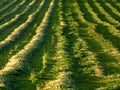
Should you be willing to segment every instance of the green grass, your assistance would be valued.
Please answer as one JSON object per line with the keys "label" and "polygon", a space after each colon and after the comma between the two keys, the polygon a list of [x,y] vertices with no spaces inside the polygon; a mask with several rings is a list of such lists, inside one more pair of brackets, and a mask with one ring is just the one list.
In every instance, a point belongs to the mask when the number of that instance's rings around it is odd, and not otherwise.
{"label": "green grass", "polygon": [[9,4],[15,1],[13,0],[8,0],[10,1],[6,0],[4,3],[3,1],[4,0],[0,1],[1,2],[2,2],[2,6],[1,4],[0,9],[4,8],[5,7]]}
{"label": "green grass", "polygon": [[[1,19],[3,19],[3,21],[6,17],[10,16],[9,17],[11,16],[11,19],[17,14],[22,12],[28,5],[31,1],[27,2],[28,1],[24,1],[24,4],[22,1],[18,7],[18,3],[16,6],[16,8],[12,7],[14,8],[11,8],[11,10],[5,11],[3,11],[1,15]],[[21,5],[21,3],[22,3],[22,4]],[[13,6],[14,6],[14,5],[13,4]]]}
{"label": "green grass", "polygon": [[[119,90],[120,88],[120,65],[119,67],[120,61],[119,62],[120,54],[120,48],[119,43],[120,37],[119,20],[119,6],[116,4],[120,4],[120,1],[110,0],[103,1],[93,0],[45,0],[46,1],[30,22],[22,29],[19,31],[23,31],[13,39],[6,44],[1,47],[0,52],[1,52],[0,57],[0,90]],[[39,4],[44,1],[44,0],[37,0],[34,4],[30,6],[28,10],[25,12],[17,19],[13,22],[2,28],[0,32],[0,41],[5,41],[6,37],[10,35],[13,31],[26,21],[28,16],[35,12],[38,8]],[[29,4],[31,2],[27,1],[23,6],[20,11],[14,11],[12,15],[9,17],[9,10],[4,13],[8,13],[4,18],[9,21],[1,21],[1,26],[13,19],[14,14],[21,14]],[[107,5],[108,2],[111,6],[109,8]],[[10,11],[14,10],[12,6]],[[3,2],[0,0],[1,4]]]}
{"label": "green grass", "polygon": [[4,9],[0,12],[1,13],[0,16],[1,18],[4,14],[8,13],[13,10],[16,6],[22,2],[21,0],[14,2],[13,4],[8,7]]}

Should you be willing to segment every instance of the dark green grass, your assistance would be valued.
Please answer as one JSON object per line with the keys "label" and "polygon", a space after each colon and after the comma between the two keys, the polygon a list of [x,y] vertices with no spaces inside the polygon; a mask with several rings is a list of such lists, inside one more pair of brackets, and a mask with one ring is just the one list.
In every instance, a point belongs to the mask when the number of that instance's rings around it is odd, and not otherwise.
{"label": "dark green grass", "polygon": [[112,43],[114,47],[116,47],[120,52],[120,38],[116,36],[112,35],[112,33],[110,33],[109,29],[110,31],[110,27],[105,26],[101,24],[98,24],[96,28],[96,32],[102,34],[104,38]]}
{"label": "dark green grass", "polygon": [[[53,48],[53,47],[51,48],[50,46],[53,46],[53,43],[50,42],[54,41],[51,39],[53,39],[51,35],[53,34],[53,31],[51,31],[52,26],[50,26],[54,24],[52,23],[51,22],[49,27],[46,27],[50,29],[48,31],[47,29],[44,37],[45,38],[43,43],[38,46],[37,45],[37,49],[34,49],[36,50],[31,53],[33,54],[26,59],[30,60],[28,61],[30,65],[29,67],[30,71],[29,73],[22,73],[20,72],[19,74],[11,75],[10,77],[14,77],[14,80],[13,78],[9,80],[9,79],[6,80],[10,83],[12,84],[9,85],[6,81],[6,85],[10,88],[10,90],[18,88],[16,89],[19,90],[29,90],[27,89],[31,90],[36,89],[36,82],[35,82],[31,82],[34,81],[35,78],[31,78],[33,79],[31,80],[30,81],[31,74],[35,74],[40,81],[42,81],[42,79],[41,75],[39,75],[39,73],[43,66],[42,65],[42,57],[45,53],[49,52],[53,52],[48,50]],[[39,25],[38,23],[40,23],[44,15],[41,14],[44,13],[45,13],[48,8],[49,3],[47,2],[51,2],[49,1],[51,0],[47,1],[46,8],[43,8],[42,12],[40,11],[36,16],[35,22],[33,22],[30,24],[36,23],[38,25]],[[46,64],[49,66],[45,71],[45,73],[49,73],[48,72],[50,68],[50,67],[49,65],[51,62],[47,61],[50,63]],[[23,40],[27,34],[23,35],[22,33],[23,38],[24,36]],[[36,28],[34,29],[30,28],[32,29],[28,28],[31,30],[36,30]],[[21,43],[17,43],[20,44],[20,45],[22,49],[22,45]],[[29,31],[27,28],[28,32],[32,32],[34,31]],[[39,81],[37,81],[38,85],[39,83]],[[27,87],[30,85],[32,87]],[[52,61],[52,64],[51,65],[54,63]],[[44,78],[42,78],[45,79],[46,81],[47,77],[46,79]],[[22,41],[21,38],[20,41]],[[28,39],[27,42],[29,42]],[[38,20],[39,17],[39,22]],[[31,24],[30,26],[32,26]],[[8,76],[7,79],[8,78],[9,78]],[[52,21],[53,23],[53,20]],[[14,84],[15,83],[17,84]]]}
{"label": "dark green grass", "polygon": [[[29,42],[34,35],[35,35],[35,31],[38,25],[39,25],[44,15],[44,14],[46,11],[48,7],[48,4],[50,3],[46,4],[46,8],[43,9],[45,10],[43,10],[38,13],[37,14],[35,18],[34,16],[34,20],[25,27],[27,28],[24,28],[23,32],[25,33],[20,32],[22,33],[18,36],[20,37],[14,38],[16,39],[9,44],[11,45],[3,46],[5,47],[0,50],[2,54],[0,55],[1,57],[0,58],[2,63],[0,63],[0,67],[4,66],[5,64],[11,56],[12,56],[22,49],[23,49],[24,46],[28,43],[29,43]],[[35,23],[37,26],[35,27],[34,28]],[[6,56],[8,56],[4,58],[3,55]],[[39,18],[39,22],[38,20]]]}
{"label": "dark green grass", "polygon": [[107,19],[104,13],[101,13],[97,6],[95,6],[94,1],[87,0],[90,5],[95,13],[97,14],[98,18],[102,20],[103,21],[107,22],[113,25],[115,24],[113,23]]}
{"label": "dark green grass", "polygon": [[117,1],[116,3],[110,0],[107,0],[108,4],[109,2],[120,14],[120,7],[119,7],[116,5]]}
{"label": "dark green grass", "polygon": [[[87,33],[87,30],[81,29],[79,32],[82,39],[83,37],[83,41],[84,39],[88,44],[89,50],[97,54],[96,57],[100,63],[100,64],[103,68],[104,70],[104,74],[107,75],[114,74],[115,73],[119,73],[119,68],[117,67],[112,66],[109,64],[117,60],[115,60],[115,59],[103,51],[103,49],[100,45],[99,42],[95,41],[94,38],[90,37]],[[82,32],[86,32],[86,34],[83,34],[82,36]],[[88,38],[85,38],[86,37]]]}
{"label": "dark green grass", "polygon": [[18,4],[22,2],[22,0],[20,0],[15,2],[7,8],[1,11],[0,13],[0,17],[7,13],[8,13],[14,9]]}
{"label": "dark green grass", "polygon": [[[67,1],[62,0],[63,7],[62,11],[67,13],[64,13],[63,15],[64,21],[66,24],[66,26],[62,28],[61,34],[61,38],[63,35],[66,39],[65,45],[64,48],[66,49],[64,49],[67,53],[67,61],[66,59],[68,66],[69,66],[67,70],[64,71],[67,72],[71,72],[73,73],[69,76],[75,81],[72,82],[74,82],[70,87],[71,88],[72,87],[76,90],[88,90],[88,89],[92,90],[101,85],[97,84],[99,83],[95,83],[91,81],[91,78],[94,79],[91,76],[92,73],[88,75],[84,73],[82,69],[83,69],[82,65],[79,64],[81,63],[83,58],[87,57],[87,55],[85,55],[86,49],[84,52],[84,48],[87,48],[81,45],[84,42],[80,42],[76,40],[80,38],[78,32],[79,34],[78,29],[78,27],[74,26],[73,22],[74,23],[78,23],[75,21],[80,21],[77,16],[73,16],[78,14],[77,13],[76,11],[76,13],[71,9],[76,8],[70,4],[76,1],[72,0],[71,1],[65,0]],[[87,24],[80,24],[81,27],[87,27]],[[65,90],[67,90],[69,87],[67,87],[69,85],[64,85]],[[80,48],[74,48],[75,43],[76,44],[79,45],[76,47],[82,47]],[[75,51],[77,49],[79,50],[78,51],[76,54]],[[68,14],[70,12],[73,14]],[[72,18],[74,20],[69,20]],[[98,79],[95,77],[93,77],[96,78],[95,80],[96,80]],[[89,83],[89,85],[85,84],[88,83]]]}
{"label": "dark green grass", "polygon": [[[13,0],[8,0],[10,1],[7,0],[6,1],[1,4],[3,5],[0,5],[0,9],[4,8],[4,7],[13,2],[15,1]],[[5,1],[3,0],[0,2]]]}
{"label": "dark green grass", "polygon": [[[94,25],[95,23],[94,18],[92,18],[90,13],[87,10],[83,4],[86,1],[82,0],[77,0],[79,7],[73,6],[76,1],[76,0],[62,0],[62,4],[63,6],[62,8],[58,7],[57,8],[58,2],[56,2],[56,6],[49,21],[48,26],[44,33],[43,42],[39,45],[37,47],[27,58],[29,71],[23,72],[21,71],[23,70],[18,70],[18,74],[12,74],[8,77],[6,79],[8,80],[4,83],[7,85],[7,90],[34,90],[38,87],[42,90],[42,89],[47,87],[44,85],[50,81],[54,81],[59,73],[64,72],[66,73],[71,72],[71,73],[68,78],[72,79],[72,84],[67,83],[63,82],[61,86],[61,90],[94,90],[97,88],[102,87],[106,87],[113,90],[116,88],[115,90],[119,89],[119,87],[111,87],[117,84],[118,85],[114,79],[112,79],[104,78],[107,76],[116,74],[116,75],[120,73],[119,70],[120,69],[116,62],[116,59],[112,56],[108,55],[100,44],[101,43],[107,44],[104,42],[100,42],[102,41],[101,39],[107,40],[111,41],[114,46],[118,48],[120,46],[115,46],[113,43],[118,43],[119,38],[116,37],[112,35],[109,31],[108,27],[98,24]],[[39,25],[48,7],[49,3],[52,0],[49,0],[44,7],[36,16],[34,20],[25,28],[24,32],[19,36],[22,37],[17,39],[8,47],[3,49],[2,52],[1,56],[4,60],[3,59],[3,65],[5,59],[6,61],[8,57],[4,59],[4,58],[8,55],[10,55],[10,57],[15,54],[23,48],[31,39],[35,34],[35,30],[34,25]],[[93,64],[86,65],[87,60],[87,59],[84,58],[88,58],[88,60],[92,60],[92,54],[87,54],[91,52],[97,55],[95,55],[95,60],[97,60],[102,68],[99,69],[103,70],[103,77],[98,77],[92,74],[96,73],[94,72],[95,68],[92,70],[87,70],[90,68],[95,65]],[[84,17],[88,22],[81,22],[79,15],[78,17],[78,12],[74,11],[75,8],[79,8],[80,7],[80,10],[84,13]],[[62,12],[61,16],[64,22],[65,22],[65,26],[60,26],[60,21],[59,12]],[[103,38],[99,37],[101,38],[99,38],[95,36],[99,34],[103,34]],[[61,53],[60,55],[56,54],[62,50],[66,53]],[[92,22],[94,24],[89,25],[89,22]],[[12,51],[11,55],[7,53],[11,51]],[[61,58],[57,59],[56,57],[60,57],[58,56],[62,57],[62,60]],[[50,90],[54,90],[51,86]],[[115,62],[116,66],[112,65]],[[110,47],[105,48],[109,50]],[[81,41],[77,40],[81,38]],[[17,46],[17,49],[14,48]],[[93,26],[96,28],[92,28]],[[84,63],[85,65],[81,65]],[[83,44],[86,43],[86,45]],[[97,10],[96,11],[98,14]],[[94,33],[92,32],[95,31]],[[61,76],[60,79],[62,78]]]}
{"label": "dark green grass", "polygon": [[[5,23],[6,22],[10,22],[8,21],[12,19],[16,16],[15,15],[22,13],[22,12],[28,5],[31,1],[29,0],[30,1],[25,1],[27,2],[21,5],[20,6],[17,10],[12,10],[12,11],[8,13],[8,12],[2,17],[0,19],[2,22],[0,23],[1,25]],[[3,14],[3,13],[2,12],[2,14]]]}
{"label": "dark green grass", "polygon": [[[31,8],[27,10],[27,12],[21,15],[18,19],[11,23],[7,26],[1,29],[0,32],[0,41],[4,40],[13,30],[14,32],[14,28],[15,30],[16,28],[27,20],[28,16],[34,12],[38,6],[40,2],[40,1],[35,3],[38,3],[35,5],[36,4],[33,5],[34,7],[31,6]],[[9,19],[10,19],[10,17],[6,17]],[[26,8],[21,9],[23,10]],[[31,11],[31,9],[32,9],[32,10]],[[27,14],[26,15],[26,13],[27,13]]]}
{"label": "dark green grass", "polygon": [[[23,16],[20,17],[26,16],[32,13],[37,7],[39,5],[39,3],[37,3],[37,0],[36,3],[32,5],[30,9],[28,9],[25,14],[23,14]],[[15,17],[14,13],[13,15],[8,15],[3,18],[0,19],[0,24],[3,24],[8,21]],[[22,10],[20,10],[20,14],[25,8],[21,8]],[[26,13],[28,13],[26,14]],[[39,1],[40,2],[40,1]],[[37,3],[37,4],[36,3]],[[34,7],[33,7],[34,6]],[[17,22],[18,22],[18,21]]]}
{"label": "dark green grass", "polygon": [[76,0],[80,8],[80,10],[83,14],[84,17],[87,21],[92,23],[96,23],[92,17],[93,16],[89,13],[87,8],[85,7],[84,2],[87,2],[83,0]]}
{"label": "dark green grass", "polygon": [[116,26],[116,29],[120,30],[120,26]]}
{"label": "dark green grass", "polygon": [[[113,12],[108,6],[106,6],[104,1],[102,2],[99,0],[97,0],[104,9],[107,13],[109,13],[110,16],[120,22],[120,17]],[[99,2],[99,1],[100,1],[101,2]]]}
{"label": "dark green grass", "polygon": [[7,0],[2,1],[4,0],[0,0],[0,5],[3,5],[1,4],[7,1]]}

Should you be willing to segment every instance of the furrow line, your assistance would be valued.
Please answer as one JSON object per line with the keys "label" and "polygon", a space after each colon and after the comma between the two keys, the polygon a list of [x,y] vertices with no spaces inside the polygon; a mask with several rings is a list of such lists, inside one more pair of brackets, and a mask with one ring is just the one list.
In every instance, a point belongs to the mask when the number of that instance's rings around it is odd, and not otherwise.
{"label": "furrow line", "polygon": [[[120,64],[119,59],[120,54],[118,50],[116,49],[118,48],[116,48],[111,44],[112,43],[106,40],[99,34],[98,34],[94,31],[96,27],[96,25],[94,24],[90,24],[89,22],[89,29],[88,27],[89,32],[87,32],[87,27],[84,31],[84,29],[82,30],[81,28],[80,33],[86,33],[87,34],[87,33],[91,33],[93,34],[89,34],[88,35],[89,36],[84,35],[87,37],[90,36],[90,37],[85,39],[85,37],[82,38],[85,40],[87,40],[85,41],[91,43],[91,45],[94,43],[95,44],[95,42],[100,44],[98,46],[96,43],[96,46],[94,45],[92,45],[96,47],[100,48],[101,46],[101,50],[100,51],[98,50],[94,52],[95,48],[93,51],[93,47],[89,46],[91,47],[91,51],[93,52],[98,54],[99,56],[100,54],[99,55],[98,51],[101,52],[102,53],[103,52],[108,54],[106,55],[110,55],[105,57],[107,57],[111,56],[111,60],[113,57],[115,60],[114,64],[115,62],[117,67],[119,66],[118,65]],[[115,31],[115,27],[111,25],[108,25],[110,24],[105,22],[104,24],[101,20],[100,21],[97,17],[97,15],[93,17],[97,22],[107,26],[111,26]],[[90,10],[90,8],[88,7],[86,8],[89,8],[89,9],[92,14],[92,10]],[[92,37],[95,41],[91,41],[92,39]],[[91,28],[89,31],[90,26]],[[93,15],[95,15],[94,12]],[[116,69],[117,70],[119,69],[116,68]],[[81,35],[83,34],[79,34]]]}
{"label": "furrow line", "polygon": [[[52,69],[48,74],[49,76],[49,73],[54,73],[54,78],[53,80],[45,81],[45,85],[43,86],[43,90],[55,90],[70,89],[74,90],[74,86],[72,81],[70,69],[71,64],[70,63],[71,59],[69,55],[68,56],[68,51],[66,50],[68,47],[67,48],[68,44],[66,37],[63,35],[61,35],[63,32],[61,28],[59,27],[63,27],[64,29],[64,26],[60,25],[61,20],[63,20],[64,19],[62,15],[63,13],[64,12],[60,11],[59,15],[59,19],[58,23],[59,23],[57,27],[55,28],[58,30],[55,30],[55,33],[57,37],[57,43],[55,49],[55,53],[56,53],[54,57],[55,64]],[[59,6],[60,10],[62,9],[62,6],[64,1],[60,0],[59,2]]]}
{"label": "furrow line", "polygon": [[[120,55],[119,51],[115,48],[113,46],[110,42],[106,40],[99,34],[94,31],[94,29],[89,30],[91,31],[86,30],[82,29],[84,30],[81,29],[80,33],[83,32],[89,33],[83,36],[86,36],[82,38],[87,42],[88,42],[89,48],[92,52],[96,53],[100,63],[101,63],[101,67],[102,65],[105,69],[104,68],[105,72],[106,75],[113,74],[116,72],[119,73],[118,71],[120,67],[119,68],[120,60],[119,62]],[[82,36],[82,34],[79,35]],[[112,62],[111,63],[111,64],[108,63]],[[113,64],[112,65],[112,66],[109,65]],[[84,38],[87,37],[89,38]],[[105,62],[106,60],[106,64]],[[105,57],[107,58],[104,58]],[[112,70],[109,70],[110,69]],[[112,72],[109,72],[110,71]]]}
{"label": "furrow line", "polygon": [[116,2],[108,1],[109,5],[110,3],[120,14],[120,6],[118,6],[114,3]]}
{"label": "furrow line", "polygon": [[97,27],[96,32],[102,34],[100,35],[104,35],[102,36],[107,40],[112,43],[112,45],[118,49],[120,51],[119,43],[120,39],[120,31],[119,31],[112,27],[103,25],[102,24],[98,24]]}
{"label": "furrow line", "polygon": [[113,21],[113,22],[118,21],[120,24],[120,12],[119,15],[115,14],[111,9],[111,8],[107,6],[106,2],[100,2],[97,0],[96,1],[96,5],[98,5],[98,6],[102,12],[103,13],[107,16],[105,17],[109,17],[107,18]]}
{"label": "furrow line", "polygon": [[[49,82],[45,84],[44,88],[45,90],[49,89],[54,90],[64,90],[62,89],[68,90],[66,89],[74,90],[78,90],[80,89],[79,85],[81,84],[81,78],[83,79],[84,76],[86,76],[85,78],[92,76],[93,77],[94,75],[99,76],[101,76],[101,72],[102,73],[98,65],[97,65],[98,63],[95,58],[92,52],[87,51],[87,47],[84,42],[80,39],[78,34],[77,33],[77,28],[74,27],[77,25],[77,22],[74,21],[74,15],[77,16],[77,10],[76,13],[74,12],[73,8],[75,8],[76,4],[73,3],[75,1],[73,0],[68,4],[68,2],[66,1],[60,1],[59,3],[59,7],[63,9],[58,11],[60,11],[59,16],[59,22],[60,24],[58,28],[62,27],[61,28],[61,30],[57,29],[56,34],[56,35],[58,38],[56,49],[57,52],[55,52],[56,54],[54,60],[56,61],[56,65],[52,68],[55,68],[56,71],[53,70],[53,72],[57,73],[54,80],[50,80]],[[84,70],[81,68],[79,67],[84,67],[84,64],[86,68]],[[84,47],[82,48],[79,48],[81,47],[78,47],[83,45]],[[86,55],[86,57],[82,57],[84,56],[85,53]],[[91,60],[87,58],[91,58],[93,60]],[[85,19],[81,20],[79,21],[85,21],[83,20]],[[66,14],[64,13],[66,10]],[[88,77],[87,75],[91,75]],[[73,12],[71,10],[72,8]],[[84,48],[85,47],[86,48],[85,50]],[[95,67],[96,69],[96,70],[94,69]],[[82,74],[80,73],[81,71],[82,73]],[[95,63],[97,64],[92,64]],[[78,53],[77,51],[78,49]],[[82,53],[83,51],[83,55]],[[88,68],[87,66],[88,64]],[[89,66],[90,64],[90,68]],[[78,76],[79,74],[79,78]],[[72,5],[71,3],[72,2]],[[72,12],[69,12],[70,11]],[[87,54],[88,53],[90,54]]]}
{"label": "furrow line", "polygon": [[91,13],[89,11],[88,13],[88,8],[86,8],[84,4],[85,2],[82,0],[77,0],[77,2],[79,6],[80,12],[81,12],[83,17],[84,17],[84,19],[90,23],[96,23],[96,21],[94,21],[94,20]]}
{"label": "furrow line", "polygon": [[3,1],[0,6],[0,9],[3,9],[4,8],[8,5],[14,1],[15,0],[8,0],[10,1],[6,0],[1,0]]}
{"label": "furrow line", "polygon": [[[97,6],[95,7],[98,7],[102,14],[103,12],[106,18],[109,22],[103,21],[101,19],[101,22],[105,22],[111,25],[112,24],[118,24],[119,22],[113,19],[109,14],[105,12],[103,8],[98,4],[100,3],[95,2],[93,3]],[[97,13],[94,12],[92,7],[90,6],[88,2],[85,3],[86,8],[88,8],[89,12],[91,12],[93,16],[93,18],[97,19],[96,20],[96,21],[99,20],[100,22],[100,19],[97,14]],[[94,17],[95,15],[96,17],[96,18]]]}
{"label": "furrow line", "polygon": [[[17,4],[21,2],[21,0],[20,1],[16,0],[14,0],[14,1],[5,7],[6,8],[0,9],[0,14],[7,10],[11,8],[12,6],[16,6]],[[1,16],[2,15],[0,15],[0,16]]]}
{"label": "furrow line", "polygon": [[[75,1],[75,5],[74,3],[75,10],[74,11],[76,12],[73,12],[79,14],[75,16],[77,17],[74,16],[76,15],[73,15],[74,21],[74,23],[77,23],[73,26],[76,27],[78,39],[77,40],[79,41],[76,41],[75,46],[76,49],[74,51],[79,54],[81,53],[82,52],[83,52],[86,54],[86,53],[85,52],[86,52],[88,52],[88,56],[89,58],[89,54],[90,52],[90,57],[92,55],[94,56],[90,58],[93,58],[91,60],[87,59],[89,60],[86,59],[86,63],[87,61],[90,62],[88,61],[92,62],[96,62],[93,64],[93,67],[96,67],[95,69],[93,68],[94,73],[95,71],[95,75],[99,77],[102,76],[102,72],[103,73],[101,69],[101,66],[99,66],[99,62],[95,56],[96,56],[96,54],[92,52],[91,53],[88,49],[87,43],[83,40],[80,38],[79,34],[79,30],[85,28],[89,27],[88,26],[87,24],[90,24],[86,22],[88,21],[82,20],[80,20],[85,18],[82,17],[82,13],[79,11],[79,7],[77,2],[76,1],[76,0]],[[82,50],[80,47],[82,44],[83,46],[82,45],[83,49],[85,49],[85,51],[83,50],[84,51],[80,51]],[[84,62],[84,59],[83,57],[83,64],[87,64]],[[81,43],[79,43],[80,40]],[[78,58],[79,56],[81,55],[78,55]],[[80,61],[81,63],[82,61],[82,60]],[[77,56],[77,55],[74,55],[76,56]],[[95,63],[95,66],[94,65]],[[92,68],[92,65],[91,66]]]}
{"label": "furrow line", "polygon": [[119,24],[119,21],[114,20],[109,14],[105,11],[104,10],[98,3],[99,2],[93,1],[95,2],[91,2],[90,0],[88,0],[88,2],[90,6],[94,12],[94,14],[95,12],[99,19],[100,18],[104,23],[104,21],[111,24],[111,25],[118,24]]}
{"label": "furrow line", "polygon": [[[31,56],[34,51],[38,48],[38,44],[40,46],[43,41],[45,32],[48,26],[49,21],[50,22],[49,20],[51,16],[53,8],[54,8],[54,4],[56,1],[57,0],[52,0],[49,7],[47,12],[46,12],[44,17],[40,25],[41,26],[38,26],[36,31],[36,35],[34,35],[30,42],[25,46],[24,45],[24,49],[20,50],[17,54],[10,58],[9,61],[5,66],[0,72],[0,75],[3,81],[5,82],[7,79],[8,81],[9,76],[12,75],[14,74],[12,73],[19,73],[18,70],[19,70],[23,71],[27,73],[26,69],[27,70],[29,69],[28,66],[26,68],[26,64],[27,66],[29,61],[27,58]],[[48,0],[43,0],[43,2],[45,2]],[[8,84],[9,82],[9,81],[7,82]]]}
{"label": "furrow line", "polygon": [[11,15],[13,13],[18,12],[18,11],[21,7],[22,6],[26,4],[27,0],[25,0],[23,1],[18,4],[16,5],[18,6],[14,6],[16,7],[12,10],[11,11],[7,9],[9,11],[3,11],[0,15],[0,19],[6,17],[7,15]]}
{"label": "furrow line", "polygon": [[[0,37],[0,41],[4,40],[13,30],[17,28],[18,28],[23,22],[24,24],[27,19],[29,15],[30,14],[34,11],[30,10],[32,6],[34,6],[36,2],[37,4],[37,0],[33,0],[26,8],[23,12],[15,16],[16,17],[11,20],[12,21],[7,22],[4,24],[0,26],[0,35],[1,33]],[[35,7],[35,9],[36,9],[36,8]],[[27,14],[26,15],[26,13],[27,13]],[[18,21],[19,21],[19,22],[18,23]],[[7,31],[6,32],[6,30],[7,30]]]}
{"label": "furrow line", "polygon": [[[13,17],[10,18],[10,15],[8,18],[8,16],[4,18],[6,19],[2,18],[1,18],[0,22],[1,20],[0,24],[3,24],[1,25],[0,25],[0,29],[1,29],[6,26],[7,26],[11,23],[12,23],[16,20],[22,16],[26,14],[26,12],[30,11],[31,7],[35,5],[34,4],[38,1],[34,0],[30,3],[29,4],[26,8],[27,9],[24,9],[22,13],[15,15],[13,19]],[[32,11],[32,10],[31,9],[31,11]],[[11,18],[12,18],[12,19],[11,20]],[[10,19],[10,20],[9,21],[9,19]]]}
{"label": "furrow line", "polygon": [[[115,28],[113,24],[112,26],[110,23],[104,21],[100,21],[102,20],[98,18],[97,14],[93,12],[92,8],[90,7],[88,3],[85,4],[87,5],[85,5],[89,12],[90,14],[91,12],[91,17],[95,19],[94,20],[97,22],[92,24],[96,24],[94,25],[99,24],[103,24],[103,25],[111,27],[115,30],[116,30],[120,31],[116,28],[117,27],[119,27],[120,25],[120,24],[119,22],[116,26],[115,24],[116,27]],[[80,9],[82,8],[80,7],[79,7]],[[82,14],[83,16],[85,15],[83,14]],[[90,22],[88,20],[86,21]],[[85,14],[87,14],[86,12]],[[114,31],[116,32],[118,31]],[[79,2],[78,3],[79,5]],[[87,18],[87,15],[86,16]],[[91,23],[89,23],[89,24],[90,24]]]}
{"label": "furrow line", "polygon": [[[24,42],[25,43],[21,42],[22,46],[21,48],[19,44],[21,43],[16,42],[17,40],[19,41],[24,38],[20,38],[20,37],[23,33],[23,31],[26,35],[28,33],[28,34],[30,33],[30,34],[28,37],[31,37],[31,35],[34,35],[35,31],[34,30],[37,28],[37,24],[33,23],[36,19],[37,14],[39,14],[43,8],[45,4],[47,1],[45,1],[40,3],[38,8],[37,8],[35,12],[30,15],[29,16],[26,22],[22,24],[11,33],[4,41],[0,42],[0,47],[1,53],[3,51],[4,53],[4,50],[8,52],[8,51],[11,52],[9,51],[13,48],[10,48],[14,46],[15,48],[16,44],[18,46],[19,45],[18,49],[17,47],[16,50],[13,52],[17,52],[17,49],[19,52],[20,48],[21,50],[24,45],[25,44],[27,43],[25,42],[29,42],[29,38],[28,40],[23,40]],[[32,26],[33,30],[34,31],[31,33],[29,32],[29,33],[27,32],[26,34],[25,30],[26,32],[26,28],[27,29],[29,30],[30,29],[26,27],[30,27],[28,26]],[[11,54],[9,57],[10,59]],[[41,17],[43,17],[42,14]],[[9,55],[11,53],[7,54]],[[5,64],[1,65],[2,66]],[[39,21],[41,21],[40,19]],[[6,49],[7,47],[7,51]],[[38,23],[39,25],[39,22]],[[34,25],[31,25],[32,24]]]}
{"label": "furrow line", "polygon": [[120,9],[119,11],[115,8],[109,3],[105,3],[105,5],[111,9],[113,13],[114,12],[117,16],[119,16],[120,19],[120,11],[119,13]]}

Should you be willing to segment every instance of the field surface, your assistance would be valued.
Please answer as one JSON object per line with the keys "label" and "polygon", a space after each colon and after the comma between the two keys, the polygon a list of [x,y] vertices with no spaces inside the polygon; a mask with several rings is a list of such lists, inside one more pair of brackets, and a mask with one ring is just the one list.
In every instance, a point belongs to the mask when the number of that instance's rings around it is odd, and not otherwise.
{"label": "field surface", "polygon": [[0,90],[120,90],[120,0],[0,0]]}

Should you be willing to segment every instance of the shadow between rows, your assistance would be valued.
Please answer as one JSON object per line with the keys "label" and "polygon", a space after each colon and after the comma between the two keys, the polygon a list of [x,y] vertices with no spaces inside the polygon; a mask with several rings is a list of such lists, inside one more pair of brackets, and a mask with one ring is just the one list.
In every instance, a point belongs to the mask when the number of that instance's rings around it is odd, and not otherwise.
{"label": "shadow between rows", "polygon": [[[97,55],[96,56],[96,57],[98,61],[99,61],[101,66],[103,67],[104,73],[106,75],[115,74],[117,72],[118,74],[119,70],[117,67],[110,65],[115,62],[116,64],[116,59],[113,57],[104,52],[104,51],[100,44],[99,45],[99,41],[97,41],[92,37],[88,34],[88,31],[84,29],[80,29],[79,32],[81,34],[79,34],[82,39],[89,44],[86,45],[88,45],[88,49]],[[83,32],[87,34],[82,34]]]}

